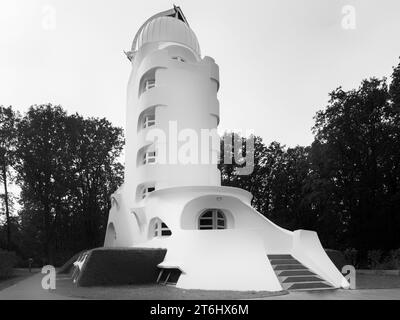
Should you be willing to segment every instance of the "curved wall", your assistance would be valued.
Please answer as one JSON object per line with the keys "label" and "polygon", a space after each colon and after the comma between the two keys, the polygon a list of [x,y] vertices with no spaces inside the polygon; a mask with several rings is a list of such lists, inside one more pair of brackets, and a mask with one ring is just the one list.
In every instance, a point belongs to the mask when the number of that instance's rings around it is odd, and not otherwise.
{"label": "curved wall", "polygon": [[[131,206],[135,205],[137,187],[149,181],[155,182],[155,190],[171,187],[198,185],[203,186],[220,186],[220,174],[215,161],[211,162],[211,155],[219,151],[219,142],[216,130],[219,120],[219,103],[217,97],[217,93],[219,85],[219,73],[218,68],[213,59],[206,57],[202,59],[194,52],[182,44],[170,42],[153,42],[143,44],[132,61],[132,71],[128,87],[127,120],[126,129],[125,183],[127,191],[131,190]],[[203,129],[213,130],[214,141],[209,137],[208,144],[209,162],[202,158],[201,139]],[[141,164],[138,159],[147,148],[157,153],[157,164]],[[145,129],[141,128],[141,120],[147,112],[155,112],[155,125]],[[147,90],[143,90],[144,84],[149,75],[155,78],[155,86]],[[189,145],[189,141],[197,143],[193,146]],[[177,56],[184,61],[176,60]]]}

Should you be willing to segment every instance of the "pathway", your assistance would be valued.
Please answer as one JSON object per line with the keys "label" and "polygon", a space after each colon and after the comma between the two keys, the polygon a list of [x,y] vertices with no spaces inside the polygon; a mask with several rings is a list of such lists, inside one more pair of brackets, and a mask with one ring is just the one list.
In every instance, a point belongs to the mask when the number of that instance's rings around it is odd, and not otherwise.
{"label": "pathway", "polygon": [[74,298],[67,297],[59,295],[53,293],[48,290],[43,289],[41,284],[42,278],[46,275],[39,273],[33,275],[11,286],[0,291],[0,300],[73,300]]}

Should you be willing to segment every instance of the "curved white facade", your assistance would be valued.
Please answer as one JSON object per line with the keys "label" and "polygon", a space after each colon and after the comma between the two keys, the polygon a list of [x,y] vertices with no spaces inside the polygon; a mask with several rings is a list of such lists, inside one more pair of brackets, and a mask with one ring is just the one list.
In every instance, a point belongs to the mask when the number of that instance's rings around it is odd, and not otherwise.
{"label": "curved white facade", "polygon": [[[194,148],[187,143],[203,136],[205,128],[215,135],[219,120],[219,103],[217,97],[219,86],[219,68],[211,57],[202,58],[196,36],[189,26],[180,9],[176,8],[153,16],[140,28],[133,43],[132,50],[127,55],[132,64],[132,72],[128,83],[126,137],[125,182],[112,197],[112,203],[105,242],[106,246],[167,248],[167,254],[164,261],[159,265],[160,269],[177,269],[182,272],[176,285],[182,288],[220,290],[255,290],[278,291],[283,289],[282,279],[277,276],[267,255],[291,255],[331,287],[347,287],[348,283],[326,255],[315,232],[301,230],[293,232],[278,227],[251,207],[252,194],[240,189],[220,186],[221,177],[216,163],[202,160],[204,152],[204,139]],[[208,158],[219,150],[219,144],[207,139]]]}

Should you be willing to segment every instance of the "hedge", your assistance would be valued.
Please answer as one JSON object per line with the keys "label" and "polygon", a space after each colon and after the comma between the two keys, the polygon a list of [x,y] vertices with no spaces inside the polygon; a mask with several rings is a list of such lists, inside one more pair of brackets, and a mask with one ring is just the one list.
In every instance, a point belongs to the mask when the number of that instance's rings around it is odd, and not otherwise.
{"label": "hedge", "polygon": [[85,252],[85,250],[84,250],[77,253],[73,256],[66,262],[63,264],[57,272],[57,273],[62,274],[67,274],[71,272],[74,266],[73,264],[76,260],[77,261],[81,254]]}
{"label": "hedge", "polygon": [[5,250],[0,250],[0,279],[8,278],[8,277],[12,276],[13,272],[13,269],[17,261],[17,258],[14,252],[4,251]]}
{"label": "hedge", "polygon": [[341,251],[330,249],[325,249],[325,251],[329,257],[335,265],[337,269],[341,272],[343,267],[343,266],[347,265],[346,260],[344,255]]}
{"label": "hedge", "polygon": [[97,248],[86,252],[87,256],[80,272],[76,279],[77,286],[107,286],[118,285],[141,284],[152,284],[156,282],[159,271],[157,265],[163,261],[166,254],[166,249],[136,248]]}

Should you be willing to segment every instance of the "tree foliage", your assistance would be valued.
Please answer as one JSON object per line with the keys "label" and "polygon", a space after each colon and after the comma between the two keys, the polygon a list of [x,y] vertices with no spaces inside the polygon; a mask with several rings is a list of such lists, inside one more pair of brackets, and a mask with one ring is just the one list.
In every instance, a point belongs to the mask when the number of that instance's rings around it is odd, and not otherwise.
{"label": "tree foliage", "polygon": [[[240,187],[254,193],[253,205],[264,215],[281,226],[291,229],[307,229],[316,230],[325,246],[340,249],[351,247],[356,248],[365,255],[367,250],[379,248],[385,250],[394,249],[400,247],[400,65],[393,69],[390,86],[385,78],[381,79],[372,78],[363,81],[358,89],[346,91],[339,88],[330,93],[330,99],[327,106],[316,114],[313,130],[315,138],[310,147],[285,148],[276,141],[266,146],[260,137],[255,137],[255,167],[253,173],[247,176],[234,175],[235,169],[225,164],[220,165],[223,185]],[[245,139],[235,134],[235,139]]]}
{"label": "tree foliage", "polygon": [[16,161],[15,153],[16,149],[15,150],[17,139],[17,125],[19,118],[19,114],[14,112],[11,107],[7,107],[0,106],[0,181],[2,184],[4,191],[0,196],[4,205],[4,213],[6,217],[6,247],[10,250],[12,246],[11,231],[11,214],[13,207],[13,195],[8,191],[9,183],[13,181],[14,176],[13,175],[12,169]]}
{"label": "tree foliage", "polygon": [[69,116],[61,107],[49,105],[32,106],[18,125],[18,140],[17,153],[19,161],[17,167],[23,208],[20,214],[22,221],[22,227],[27,238],[37,239],[30,251],[44,257],[51,263],[57,263],[80,250],[101,245],[104,237],[109,208],[109,197],[122,181],[122,166],[118,161],[123,145],[122,130],[113,126],[107,120],[91,118],[85,119],[77,114]]}

